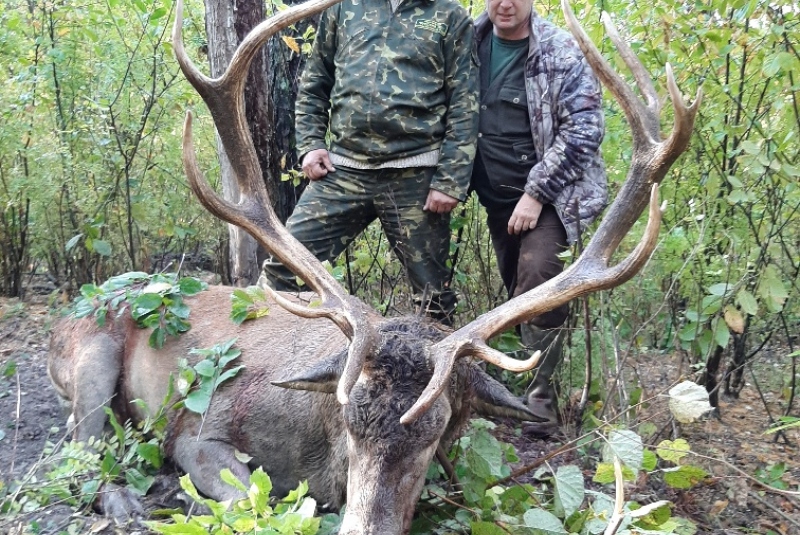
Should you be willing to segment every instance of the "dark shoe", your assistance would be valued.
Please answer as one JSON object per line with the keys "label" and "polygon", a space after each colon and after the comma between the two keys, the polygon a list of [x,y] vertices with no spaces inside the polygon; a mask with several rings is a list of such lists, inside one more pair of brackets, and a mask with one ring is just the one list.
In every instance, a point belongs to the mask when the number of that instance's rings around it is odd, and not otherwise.
{"label": "dark shoe", "polygon": [[538,388],[528,393],[525,403],[533,414],[543,420],[542,422],[525,422],[522,427],[525,434],[531,435],[541,438],[546,438],[554,434],[559,428],[560,424],[560,420],[556,397],[552,388]]}
{"label": "dark shoe", "polygon": [[522,432],[524,436],[544,440],[548,439],[557,434],[560,429],[559,425],[548,423],[544,423],[524,422],[522,425]]}

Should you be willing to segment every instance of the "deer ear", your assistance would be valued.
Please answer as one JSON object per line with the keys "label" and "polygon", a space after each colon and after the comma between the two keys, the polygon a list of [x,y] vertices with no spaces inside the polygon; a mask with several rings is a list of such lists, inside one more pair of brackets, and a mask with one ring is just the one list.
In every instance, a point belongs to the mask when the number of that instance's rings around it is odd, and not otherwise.
{"label": "deer ear", "polygon": [[271,382],[272,385],[283,388],[318,392],[325,393],[335,393],[343,370],[347,355],[347,352],[341,352],[316,363],[314,366],[286,379]]}
{"label": "deer ear", "polygon": [[520,399],[512,394],[508,389],[481,369],[476,367],[472,382],[475,396],[471,403],[474,410],[482,416],[505,417],[534,422],[543,422],[544,420],[534,415]]}

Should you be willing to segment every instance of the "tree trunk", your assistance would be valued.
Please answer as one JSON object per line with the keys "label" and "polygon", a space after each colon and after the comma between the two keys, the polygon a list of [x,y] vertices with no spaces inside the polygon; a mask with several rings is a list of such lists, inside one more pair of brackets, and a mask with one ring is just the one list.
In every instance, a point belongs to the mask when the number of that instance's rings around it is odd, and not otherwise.
{"label": "tree trunk", "polygon": [[[294,169],[298,162],[296,147],[294,121],[299,76],[305,65],[305,56],[292,50],[279,36],[271,40],[266,47],[268,51],[268,76],[275,116],[274,131],[274,146],[279,156],[279,163],[284,170]],[[283,222],[288,218],[307,184],[305,180],[296,187],[290,181],[282,182],[273,203],[277,215]],[[295,23],[294,28],[284,30],[280,35],[289,36],[295,39],[298,45],[302,45],[302,36],[308,27],[316,27],[320,15]],[[285,5],[290,6],[300,3],[304,0],[286,0]]]}
{"label": "tree trunk", "polygon": [[[288,166],[294,164],[293,147],[294,132],[293,119],[293,105],[296,94],[296,68],[278,68],[288,49],[279,39],[273,39],[267,48],[279,60],[271,62],[263,50],[253,61],[245,87],[245,112],[273,207],[283,222],[294,208],[298,194],[290,182],[282,183],[280,177],[282,159]],[[266,18],[262,0],[205,0],[209,60],[213,77],[220,76],[229,63],[237,47],[250,30]],[[246,232],[235,226],[229,224],[231,283],[238,286],[254,285],[260,273],[260,264],[267,255]],[[220,161],[224,198],[238,202],[240,193],[226,155],[218,138],[217,143]],[[276,114],[272,102],[276,95],[281,105],[276,136]],[[281,79],[284,73],[292,78]]]}

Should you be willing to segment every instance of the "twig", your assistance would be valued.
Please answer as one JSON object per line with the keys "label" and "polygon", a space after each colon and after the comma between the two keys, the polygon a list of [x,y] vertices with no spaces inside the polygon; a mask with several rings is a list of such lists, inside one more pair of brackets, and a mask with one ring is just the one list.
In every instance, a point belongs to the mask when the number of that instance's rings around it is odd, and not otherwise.
{"label": "twig", "polygon": [[444,470],[448,478],[448,481],[453,485],[458,487],[460,484],[453,465],[448,458],[447,453],[440,443],[436,450],[436,458]]}
{"label": "twig", "polygon": [[785,520],[793,525],[798,528],[800,528],[800,523],[793,519],[778,508],[772,504],[767,501],[763,499],[755,493],[749,490],[748,496],[754,499],[762,504],[776,513]]}
{"label": "twig", "polygon": [[[767,484],[746,473],[746,472],[733,464],[723,459],[719,459],[705,455],[690,450],[688,451],[681,451],[681,453],[685,453],[710,461],[720,463],[730,468],[746,479],[757,485],[766,491],[787,497],[796,499],[800,498],[800,491],[790,491],[774,487]],[[670,448],[664,448],[671,450]]]}
{"label": "twig", "polygon": [[588,433],[573,440],[538,458],[531,463],[515,470],[508,476],[490,483],[489,487],[505,484],[513,480],[516,484],[516,479],[546,463],[551,459],[559,455],[578,448],[578,441],[592,433]]}
{"label": "twig", "polygon": [[15,375],[16,379],[16,397],[15,420],[15,428],[14,437],[9,475],[9,481],[14,473],[14,467],[15,463],[21,417],[21,391],[20,374],[18,371]]}
{"label": "twig", "polygon": [[427,492],[431,495],[454,507],[467,511],[474,515],[479,515],[479,512],[476,511],[447,497],[427,488]]}
{"label": "twig", "polygon": [[[751,362],[748,362],[747,365],[752,377],[753,383],[769,419],[770,426],[771,425],[777,424],[768,405],[754,371]],[[773,440],[777,442],[778,438],[782,437],[785,444],[792,444],[786,433],[782,430],[776,432],[775,436]]]}
{"label": "twig", "polygon": [[[797,375],[797,358],[792,358],[792,364],[790,394],[787,404],[786,411],[784,412],[784,416],[790,415],[794,402],[797,383],[796,379]],[[791,331],[786,323],[786,319],[783,312],[780,312],[779,315],[788,341],[790,353],[794,353],[794,349],[792,341]]]}

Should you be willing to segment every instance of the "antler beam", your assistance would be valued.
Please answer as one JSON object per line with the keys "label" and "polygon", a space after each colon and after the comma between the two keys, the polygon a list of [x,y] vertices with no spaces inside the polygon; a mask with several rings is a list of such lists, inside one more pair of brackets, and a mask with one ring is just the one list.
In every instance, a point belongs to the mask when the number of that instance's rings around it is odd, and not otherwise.
{"label": "antler beam", "polygon": [[207,182],[199,168],[192,140],[192,115],[187,113],[183,139],[183,160],[191,188],[205,208],[218,218],[247,230],[259,243],[308,284],[322,299],[322,307],[311,309],[300,307],[271,292],[278,303],[295,313],[309,317],[325,317],[335,322],[351,341],[348,353],[348,360],[337,390],[337,397],[342,404],[347,403],[349,391],[356,382],[367,355],[377,342],[377,333],[368,321],[369,311],[361,302],[349,295],[312,254],[286,230],[273,210],[262,176],[261,170],[245,118],[243,94],[248,69],[259,49],[272,35],[291,24],[336,4],[341,0],[312,0],[285,10],[263,22],[251,31],[239,47],[224,74],[216,79],[208,78],[197,69],[186,54],[182,40],[183,1],[178,0],[173,35],[174,52],[183,73],[207,104],[241,191],[241,202],[234,203],[220,197]]}

